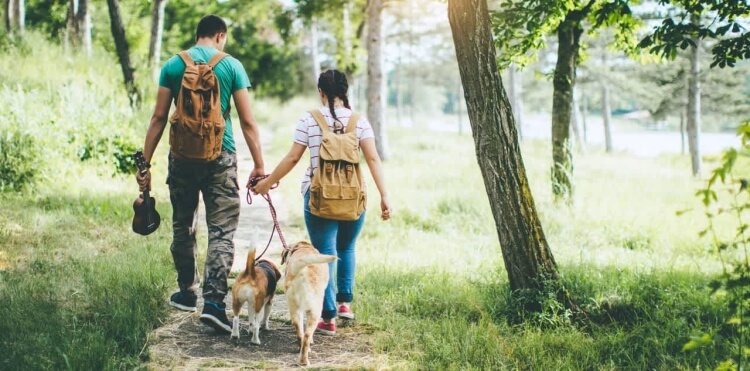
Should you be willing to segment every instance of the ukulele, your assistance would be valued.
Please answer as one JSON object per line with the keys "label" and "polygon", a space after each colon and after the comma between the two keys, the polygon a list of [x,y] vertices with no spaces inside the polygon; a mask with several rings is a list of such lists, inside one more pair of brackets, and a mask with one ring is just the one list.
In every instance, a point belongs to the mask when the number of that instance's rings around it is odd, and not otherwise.
{"label": "ukulele", "polygon": [[[149,189],[145,189],[139,197],[134,201],[133,208],[135,213],[133,219],[132,228],[134,232],[145,236],[150,234],[156,230],[160,224],[160,216],[155,207],[155,199],[149,195]],[[145,159],[142,152],[138,151],[133,156],[135,163],[142,176],[146,173],[150,165]]]}

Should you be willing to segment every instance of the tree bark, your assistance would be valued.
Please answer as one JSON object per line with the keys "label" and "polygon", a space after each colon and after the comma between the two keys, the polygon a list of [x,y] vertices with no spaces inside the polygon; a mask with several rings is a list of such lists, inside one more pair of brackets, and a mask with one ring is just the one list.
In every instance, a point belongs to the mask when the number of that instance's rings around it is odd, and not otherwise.
{"label": "tree bark", "polygon": [[383,76],[383,64],[384,64],[382,51],[383,41],[382,22],[383,0],[369,0],[367,13],[368,33],[367,39],[368,59],[368,82],[367,87],[368,117],[372,126],[375,138],[377,151],[383,161],[389,158],[385,117],[385,88]]}
{"label": "tree bark", "polygon": [[90,20],[90,15],[88,11],[88,6],[89,0],[70,0],[68,10],[66,32],[66,43],[74,48],[78,48],[82,47],[87,56],[91,56],[92,50],[92,46]]}
{"label": "tree bark", "polygon": [[573,100],[572,96],[574,88],[580,37],[582,33],[579,16],[574,13],[569,13],[557,29],[558,39],[558,55],[553,78],[552,138],[553,166],[551,170],[553,195],[558,199],[572,201],[574,192],[573,175],[573,160],[570,142],[570,127],[572,118]]}
{"label": "tree bark", "polygon": [[79,0],[69,0],[68,4],[69,4],[68,8],[66,28],[66,45],[70,46],[73,48],[77,48],[79,44],[80,36],[78,25],[76,21],[76,17],[78,13],[79,5]]}
{"label": "tree bark", "polygon": [[125,30],[120,13],[119,0],[107,0],[111,26],[111,30],[115,43],[118,57],[121,67],[127,92],[131,107],[139,107],[141,99],[134,77],[134,69],[132,66],[129,55],[129,46],[126,37]]}
{"label": "tree bark", "polygon": [[315,86],[317,86],[318,79],[321,73],[319,53],[318,32],[317,21],[312,18],[310,26],[310,40],[311,56],[313,68],[312,72]]}
{"label": "tree bark", "polygon": [[[611,119],[610,90],[604,75],[600,80],[602,95],[601,108],[605,138],[605,149],[606,153],[611,153],[613,150],[612,136]],[[607,58],[608,56],[605,48],[602,54],[602,65],[606,75],[609,71]]]}
{"label": "tree bark", "polygon": [[610,92],[609,87],[605,81],[602,81],[601,85],[602,91],[602,109],[601,107],[603,122],[605,138],[605,147],[606,153],[612,153],[613,149],[611,119]]}
{"label": "tree bark", "polygon": [[158,73],[160,65],[162,39],[164,24],[164,13],[167,0],[153,0],[152,18],[151,33],[149,47],[149,53],[148,57],[154,72],[154,76],[158,76]]}
{"label": "tree bark", "polygon": [[81,43],[85,52],[86,56],[90,57],[92,53],[92,43],[91,26],[89,7],[89,0],[79,0],[79,6],[78,13],[76,16],[76,21],[78,25],[79,31],[81,34]]}
{"label": "tree bark", "polygon": [[24,0],[15,0],[14,14],[13,18],[15,19],[15,26],[18,31],[22,34],[25,29],[25,4]]}
{"label": "tree bark", "polygon": [[[689,80],[688,95],[688,113],[687,122],[688,144],[691,157],[692,171],[693,176],[700,177],[701,173],[700,137],[701,125],[701,87],[699,73],[700,75],[700,39],[692,38],[695,46],[691,48],[690,60],[691,64],[691,71]],[[693,16],[692,23],[700,23],[699,17]]]}
{"label": "tree bark", "polygon": [[511,64],[509,67],[509,73],[508,77],[509,83],[510,103],[513,110],[514,117],[520,141],[523,139],[523,110],[522,89],[522,83],[520,73],[519,73],[515,64]]}
{"label": "tree bark", "polygon": [[583,142],[586,143],[588,142],[588,129],[587,120],[589,112],[589,108],[588,106],[589,102],[588,97],[582,90],[581,96],[582,112],[581,120],[583,133]]}
{"label": "tree bark", "polygon": [[686,151],[686,137],[685,118],[686,114],[687,106],[685,106],[680,109],[680,117],[679,130],[681,142],[681,155],[685,155]]}
{"label": "tree bark", "polygon": [[458,80],[457,99],[457,103],[456,108],[458,119],[458,131],[459,135],[463,135],[463,118],[462,109],[464,104],[461,98],[464,94],[463,89],[461,82],[460,75]]}
{"label": "tree bark", "polygon": [[9,33],[12,31],[12,23],[14,3],[15,0],[5,0],[4,24],[5,24],[6,31]]}
{"label": "tree bark", "polygon": [[474,141],[477,159],[489,198],[511,290],[541,290],[551,283],[559,283],[558,269],[547,242],[534,203],[521,155],[517,132],[509,100],[503,88],[497,65],[486,0],[449,0],[448,5],[450,23]]}
{"label": "tree bark", "polygon": [[572,98],[573,99],[572,106],[573,104],[572,117],[571,128],[574,135],[575,141],[579,151],[583,151],[584,147],[581,132],[581,113],[579,101],[578,96],[577,87],[575,87],[573,91]]}

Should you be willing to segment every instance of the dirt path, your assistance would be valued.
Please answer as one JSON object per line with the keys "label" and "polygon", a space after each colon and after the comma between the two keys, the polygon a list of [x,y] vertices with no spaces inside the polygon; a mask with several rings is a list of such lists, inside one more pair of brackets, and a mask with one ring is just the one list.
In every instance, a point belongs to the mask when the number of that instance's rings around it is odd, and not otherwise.
{"label": "dirt path", "polygon": [[[164,325],[150,334],[147,348],[143,353],[147,355],[146,368],[158,370],[165,369],[195,370],[212,369],[299,369],[297,363],[299,352],[284,295],[279,293],[274,301],[270,324],[272,330],[262,330],[260,335],[261,345],[252,345],[246,307],[241,314],[241,328],[240,339],[231,339],[229,335],[219,335],[198,320],[203,302],[199,299],[197,313],[191,313],[173,310]],[[385,367],[384,358],[373,355],[368,335],[372,330],[367,325],[339,321],[336,337],[315,336],[310,359],[312,368],[335,369],[380,369]],[[238,231],[235,235],[235,258],[232,272],[244,270],[248,250],[255,245],[260,253],[265,246],[273,225],[267,204],[261,197],[254,197],[252,206],[245,203],[244,185],[252,165],[252,159],[241,137],[238,141],[238,159],[242,206]],[[280,265],[281,246],[276,237],[264,257],[273,261],[283,269]],[[277,193],[273,199],[282,228],[287,218],[287,206]],[[262,131],[266,149],[271,134]],[[204,213],[201,205],[199,220],[204,223]],[[231,308],[231,293],[225,300]],[[268,172],[276,164],[267,164]],[[278,286],[283,288],[283,277]],[[232,318],[231,309],[227,317]],[[230,287],[234,280],[229,280]]]}

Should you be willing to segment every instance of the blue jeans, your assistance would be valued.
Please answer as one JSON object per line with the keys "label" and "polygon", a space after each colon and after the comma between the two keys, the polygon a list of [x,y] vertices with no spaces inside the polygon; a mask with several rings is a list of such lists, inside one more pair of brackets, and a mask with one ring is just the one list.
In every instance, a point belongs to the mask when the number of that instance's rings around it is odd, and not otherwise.
{"label": "blue jeans", "polygon": [[314,247],[322,254],[338,256],[336,273],[336,285],[334,289],[334,262],[329,263],[329,281],[325,293],[323,308],[321,316],[324,319],[336,318],[337,312],[336,302],[351,302],[353,298],[353,291],[355,276],[355,243],[364,223],[365,217],[364,211],[357,221],[339,221],[322,218],[311,214],[309,207],[309,190],[304,197],[304,217],[307,230]]}

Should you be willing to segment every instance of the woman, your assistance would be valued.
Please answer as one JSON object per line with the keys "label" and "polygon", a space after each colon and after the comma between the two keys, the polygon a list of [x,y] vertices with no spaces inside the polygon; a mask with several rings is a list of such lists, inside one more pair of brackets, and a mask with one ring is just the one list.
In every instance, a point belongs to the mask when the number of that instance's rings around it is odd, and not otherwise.
{"label": "woman", "polygon": [[[307,112],[298,122],[294,136],[294,142],[291,149],[269,177],[259,182],[251,189],[257,194],[267,194],[271,186],[280,180],[292,170],[302,157],[306,148],[310,148],[311,163],[304,176],[301,189],[304,196],[304,216],[307,230],[313,245],[323,254],[334,255],[339,257],[336,273],[336,291],[334,287],[333,262],[329,264],[330,278],[326,292],[321,316],[323,320],[318,324],[317,331],[327,335],[335,335],[335,317],[339,316],[348,319],[355,318],[350,306],[353,299],[353,291],[355,271],[355,244],[365,219],[365,211],[360,215],[359,219],[352,221],[339,221],[323,218],[312,214],[309,208],[309,191],[312,177],[318,167],[318,156],[322,133],[311,113]],[[322,106],[319,110],[325,118],[330,130],[334,131],[334,123],[346,127],[352,114],[347,95],[348,87],[346,76],[338,70],[327,70],[320,75],[318,81],[318,89]],[[390,217],[390,210],[381,161],[377,152],[372,127],[365,118],[359,118],[356,127],[356,134],[368,165],[381,197],[381,218],[387,221]]]}

